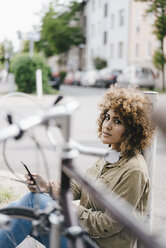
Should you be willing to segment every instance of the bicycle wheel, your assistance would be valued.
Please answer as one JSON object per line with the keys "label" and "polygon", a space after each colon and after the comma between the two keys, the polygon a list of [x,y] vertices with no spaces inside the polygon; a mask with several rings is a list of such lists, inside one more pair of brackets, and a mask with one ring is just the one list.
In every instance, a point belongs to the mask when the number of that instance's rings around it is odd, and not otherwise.
{"label": "bicycle wheel", "polygon": [[33,220],[37,220],[39,219],[39,215],[36,214],[34,210],[34,209],[29,208],[25,207],[7,207],[9,208],[4,208],[0,209],[0,213],[3,214],[5,214],[12,217],[13,218],[23,219],[27,219],[32,221]]}
{"label": "bicycle wheel", "polygon": [[[0,248],[5,247],[6,244],[8,248],[9,247],[38,247],[43,247],[41,244],[43,240],[40,237],[37,232],[38,229],[34,229],[33,228],[32,221],[36,221],[36,223],[42,223],[43,221],[43,226],[45,226],[45,222],[44,219],[40,220],[42,214],[35,210],[31,208],[25,207],[8,207],[6,208],[0,209],[0,214],[3,214],[9,216],[11,221],[9,225],[7,227],[3,222],[2,227],[6,226],[2,229],[0,225]],[[29,235],[36,239],[30,239],[28,235]],[[40,242],[40,243],[36,242],[36,240]],[[35,230],[35,234],[33,231]],[[47,236],[44,237],[48,238]]]}

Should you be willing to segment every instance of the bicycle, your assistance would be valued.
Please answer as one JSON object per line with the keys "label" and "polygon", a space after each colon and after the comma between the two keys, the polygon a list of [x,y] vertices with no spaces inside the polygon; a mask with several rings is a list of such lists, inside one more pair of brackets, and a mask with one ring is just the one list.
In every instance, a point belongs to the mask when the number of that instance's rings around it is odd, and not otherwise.
{"label": "bicycle", "polygon": [[[104,149],[86,147],[70,140],[70,128],[72,114],[77,107],[77,103],[74,100],[64,105],[58,105],[43,114],[32,116],[24,120],[17,124],[13,124],[5,129],[0,134],[0,140],[1,142],[10,138],[19,138],[29,129],[33,128],[33,127],[43,123],[48,125],[49,120],[55,118],[57,123],[61,130],[64,138],[64,142],[62,148],[61,165],[62,163],[61,174],[61,194],[60,206],[58,205],[54,208],[50,210],[38,211],[26,209],[19,209],[15,208],[11,209],[7,208],[0,210],[0,213],[6,214],[10,216],[15,216],[23,218],[29,218],[35,220],[35,227],[45,231],[45,229],[50,228],[50,222],[51,224],[51,247],[59,247],[60,226],[62,226],[63,220],[62,215],[65,220],[65,226],[67,227],[65,235],[69,238],[69,247],[84,247],[82,240],[86,243],[86,247],[96,247],[87,237],[85,232],[78,225],[77,219],[73,212],[70,204],[71,202],[70,182],[69,178],[73,178],[80,181],[78,182],[88,189],[90,193],[92,193],[95,199],[126,226],[141,240],[150,247],[155,247],[164,248],[165,244],[156,240],[150,233],[146,227],[138,222],[130,213],[128,210],[122,210],[119,204],[113,194],[111,199],[107,199],[102,193],[100,188],[94,188],[89,181],[82,177],[78,171],[72,166],[72,160],[78,153],[78,151],[84,154],[103,156],[107,156],[108,151]],[[63,215],[61,213],[61,209],[63,209]],[[8,225],[9,220],[5,221]]]}

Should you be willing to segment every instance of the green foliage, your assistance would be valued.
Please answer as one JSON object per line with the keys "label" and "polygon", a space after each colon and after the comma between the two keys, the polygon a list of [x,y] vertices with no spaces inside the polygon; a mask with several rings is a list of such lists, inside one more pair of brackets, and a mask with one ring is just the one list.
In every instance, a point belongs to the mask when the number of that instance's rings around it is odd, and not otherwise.
{"label": "green foliage", "polygon": [[153,57],[153,62],[156,68],[160,70],[162,70],[163,67],[166,62],[166,57],[164,55],[161,51],[162,50],[156,50]]}
{"label": "green foliage", "polygon": [[147,11],[147,13],[153,13],[155,17],[154,27],[154,31],[152,32],[156,35],[157,39],[160,41],[161,47],[160,45],[160,50],[157,50],[154,55],[153,60],[154,65],[160,70],[162,71],[162,83],[163,91],[165,88],[165,81],[164,83],[165,77],[164,65],[166,62],[164,52],[164,39],[166,35],[166,0],[136,0],[134,1],[147,2],[149,3]]}
{"label": "green foliage", "polygon": [[41,34],[40,32],[41,37],[40,41],[36,43],[36,48],[37,46],[38,50],[43,50],[45,54],[47,57],[51,56],[55,54],[59,54],[67,52],[73,45],[77,45],[83,42],[83,37],[81,28],[78,16],[80,16],[80,14],[82,10],[82,4],[75,1],[72,1],[68,7],[65,12],[59,11],[55,11],[51,4],[48,11],[45,15],[42,20],[42,25]]}
{"label": "green foliage", "polygon": [[14,56],[11,62],[10,70],[15,74],[15,81],[18,87],[19,91],[28,93],[32,93],[36,91],[36,70],[41,68],[42,72],[43,93],[49,93],[49,86],[47,85],[48,79],[50,73],[50,69],[45,62],[43,57],[39,55],[35,55],[32,57],[29,56],[29,54],[24,53],[22,54],[18,54]]}
{"label": "green foliage", "polygon": [[60,71],[60,80],[61,84],[62,84],[67,73],[65,72],[67,71]]}
{"label": "green foliage", "polygon": [[13,191],[8,189],[6,189],[2,187],[0,187],[0,204],[4,203],[8,203],[13,197]]}
{"label": "green foliage", "polygon": [[[158,39],[158,40],[162,41],[166,35],[166,14],[163,15],[160,16],[159,15],[155,21],[154,28],[155,26],[154,33]],[[166,6],[165,7],[166,9]]]}
{"label": "green foliage", "polygon": [[1,43],[0,46],[0,62],[3,63],[5,62],[5,51],[3,43]]}
{"label": "green foliage", "polygon": [[153,13],[155,17],[154,29],[154,33],[155,33],[158,40],[162,41],[166,35],[166,4],[166,0],[136,0],[134,1],[143,2],[148,2],[149,4],[149,6],[147,10],[147,13]]}
{"label": "green foliage", "polygon": [[14,52],[12,51],[14,50],[12,42],[8,40],[4,40],[1,44],[0,42],[0,61],[2,64],[6,61],[9,61],[11,57],[12,57]]}
{"label": "green foliage", "polygon": [[29,40],[26,40],[23,45],[22,53],[23,52],[24,53],[28,53],[29,51],[29,42],[30,44]]}
{"label": "green foliage", "polygon": [[94,58],[93,62],[96,69],[100,70],[101,69],[107,66],[107,61],[99,57],[95,57],[97,58]]}

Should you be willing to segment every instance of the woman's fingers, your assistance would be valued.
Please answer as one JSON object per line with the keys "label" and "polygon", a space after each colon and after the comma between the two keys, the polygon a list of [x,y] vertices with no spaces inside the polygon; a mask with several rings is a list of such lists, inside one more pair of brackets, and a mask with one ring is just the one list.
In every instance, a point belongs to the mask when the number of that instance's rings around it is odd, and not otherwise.
{"label": "woman's fingers", "polygon": [[26,181],[26,183],[28,187],[32,192],[33,189],[33,192],[44,192],[48,193],[49,191],[49,182],[42,176],[38,174],[32,173],[32,175],[37,185],[37,187],[34,183],[32,179],[31,181],[31,177],[27,174],[25,175]]}
{"label": "woman's fingers", "polygon": [[30,177],[27,173],[25,176],[26,180],[26,184],[28,188],[31,192],[36,192],[37,191],[36,184],[35,186],[33,179],[32,181]]}

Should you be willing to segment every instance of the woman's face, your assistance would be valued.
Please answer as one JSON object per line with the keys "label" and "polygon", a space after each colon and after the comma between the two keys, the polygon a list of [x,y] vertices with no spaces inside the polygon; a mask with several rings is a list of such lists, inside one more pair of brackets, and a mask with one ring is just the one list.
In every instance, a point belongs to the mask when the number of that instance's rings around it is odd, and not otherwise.
{"label": "woman's face", "polygon": [[124,123],[120,117],[119,114],[116,113],[111,109],[106,113],[105,118],[102,125],[102,132],[101,139],[104,144],[107,144],[112,145],[112,148],[118,151],[119,151],[122,136],[125,131],[125,127]]}

